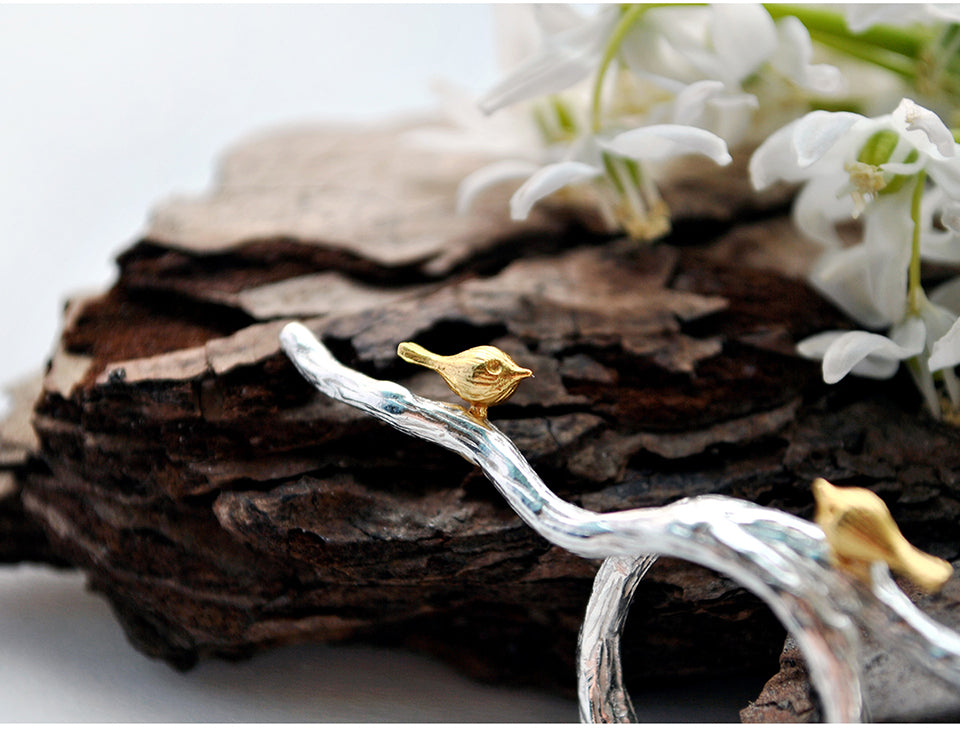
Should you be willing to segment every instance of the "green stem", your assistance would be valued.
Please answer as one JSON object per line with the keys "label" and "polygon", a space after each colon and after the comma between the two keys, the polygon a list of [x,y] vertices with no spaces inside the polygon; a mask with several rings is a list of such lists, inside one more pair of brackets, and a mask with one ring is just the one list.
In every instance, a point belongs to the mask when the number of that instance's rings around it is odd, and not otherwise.
{"label": "green stem", "polygon": [[952,97],[957,95],[960,88],[957,78],[960,74],[957,50],[951,43],[958,32],[955,24],[940,24],[929,26],[913,24],[906,27],[887,25],[876,25],[856,34],[850,31],[842,14],[817,7],[771,4],[765,4],[765,8],[774,19],[793,16],[799,19],[807,29],[812,39],[846,55],[893,72],[915,86],[940,90]]}
{"label": "green stem", "polygon": [[609,152],[603,151],[601,156],[605,171],[608,179],[614,187],[618,194],[622,196],[625,192],[625,184],[621,181],[618,169],[615,164],[614,157]]}
{"label": "green stem", "polygon": [[916,57],[901,54],[874,44],[862,41],[858,38],[850,35],[836,35],[829,32],[816,29],[808,29],[811,39],[824,45],[835,49],[850,57],[859,59],[892,72],[911,82],[917,77]]}
{"label": "green stem", "polygon": [[917,177],[911,201],[911,218],[914,224],[912,238],[911,256],[908,275],[908,299],[909,309],[913,314],[918,314],[922,305],[923,293],[921,283],[921,255],[920,251],[922,226],[921,221],[922,200],[925,189],[926,171],[922,170],[915,176]]}
{"label": "green stem", "polygon": [[591,105],[591,123],[593,132],[598,132],[601,127],[601,101],[603,80],[610,65],[616,56],[624,39],[633,26],[649,7],[642,4],[634,4],[626,7],[607,44],[593,87]]}

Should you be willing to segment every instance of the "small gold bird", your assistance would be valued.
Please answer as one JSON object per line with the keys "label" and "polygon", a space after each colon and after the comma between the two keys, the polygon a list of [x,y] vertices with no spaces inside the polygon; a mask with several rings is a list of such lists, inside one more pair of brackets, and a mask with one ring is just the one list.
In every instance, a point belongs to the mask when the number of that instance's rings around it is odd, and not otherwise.
{"label": "small gold bird", "polygon": [[905,576],[927,592],[937,592],[953,575],[953,567],[947,562],[920,551],[910,544],[901,534],[884,502],[871,490],[855,487],[839,488],[822,479],[816,479],[812,485],[817,507],[814,521],[823,529],[834,558],[834,564],[865,582],[870,583],[869,565],[875,561],[883,561],[893,570]]}
{"label": "small gold bird", "polygon": [[491,346],[477,346],[451,356],[442,356],[429,351],[416,343],[404,342],[398,345],[397,354],[405,361],[436,370],[453,392],[471,404],[468,413],[480,420],[486,420],[488,407],[503,402],[513,394],[522,379],[533,376],[533,371],[519,366],[502,350]]}

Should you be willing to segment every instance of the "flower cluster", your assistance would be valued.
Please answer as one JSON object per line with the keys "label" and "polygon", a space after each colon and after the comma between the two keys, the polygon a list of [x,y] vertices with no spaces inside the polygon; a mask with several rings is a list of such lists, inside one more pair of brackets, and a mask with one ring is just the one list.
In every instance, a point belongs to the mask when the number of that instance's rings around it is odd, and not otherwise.
{"label": "flower cluster", "polygon": [[[680,156],[701,155],[723,167],[731,161],[730,147],[768,131],[792,112],[807,110],[810,97],[839,99],[845,92],[845,83],[837,67],[812,63],[812,42],[803,24],[793,15],[776,20],[761,5],[671,6],[605,6],[588,18],[564,6],[497,7],[505,26],[515,30],[509,40],[529,53],[507,53],[507,57],[524,59],[479,100],[479,110],[489,116],[486,127],[473,118],[463,130],[472,130],[473,141],[486,138],[487,131],[513,129],[516,133],[498,136],[501,158],[469,176],[460,187],[457,204],[465,211],[481,191],[508,179],[524,180],[509,202],[512,218],[524,220],[537,202],[563,188],[596,204],[612,226],[643,242],[655,239],[670,230],[669,211],[655,182],[664,164]],[[444,139],[444,132],[435,130],[428,133],[434,145]],[[532,131],[539,135],[539,146],[529,146]],[[537,40],[515,31],[529,27]],[[468,118],[457,105],[460,122]]]}
{"label": "flower cluster", "polygon": [[[952,368],[960,361],[960,329],[957,322],[960,278],[949,281],[928,296],[920,283],[921,259],[960,264],[960,150],[950,130],[936,114],[905,97],[891,114],[872,118],[848,112],[814,111],[778,130],[756,150],[749,165],[754,186],[761,189],[780,179],[803,184],[794,204],[794,222],[803,233],[826,248],[813,269],[810,280],[818,290],[868,330],[832,331],[810,337],[797,345],[801,355],[822,360],[824,380],[833,384],[848,374],[889,379],[905,360],[933,415],[939,416],[941,407],[934,379],[940,379],[954,407],[960,404],[960,385]],[[862,220],[862,240],[845,248],[836,225],[853,217]]]}
{"label": "flower cluster", "polygon": [[[941,414],[941,391],[960,408],[960,383],[953,369],[960,361],[960,277],[926,293],[920,281],[922,260],[960,265],[960,151],[951,130],[960,89],[960,7],[936,5],[851,5],[842,14],[827,6],[743,5],[606,5],[588,17],[560,5],[497,7],[508,74],[475,104],[447,89],[447,108],[460,129],[419,131],[422,142],[486,152],[496,159],[461,182],[457,206],[466,211],[481,191],[507,180],[521,181],[508,204],[513,219],[525,219],[538,202],[559,192],[595,204],[611,226],[639,241],[651,241],[670,231],[670,214],[657,183],[669,174],[669,161],[696,154],[725,167],[737,146],[756,147],[749,166],[753,185],[760,190],[780,180],[800,186],[793,210],[797,228],[825,248],[810,276],[813,285],[864,328],[814,335],[797,345],[801,355],[822,360],[825,382],[836,382],[848,374],[888,379],[905,361],[933,415]],[[845,244],[851,221],[859,224],[859,242]]]}

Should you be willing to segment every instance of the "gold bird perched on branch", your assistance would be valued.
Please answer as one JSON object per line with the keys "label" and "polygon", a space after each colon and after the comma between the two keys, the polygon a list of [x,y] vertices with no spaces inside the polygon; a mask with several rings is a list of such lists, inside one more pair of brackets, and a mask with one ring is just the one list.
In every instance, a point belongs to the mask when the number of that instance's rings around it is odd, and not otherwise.
{"label": "gold bird perched on branch", "polygon": [[920,551],[910,544],[901,534],[884,502],[872,491],[862,488],[839,488],[821,478],[813,482],[813,491],[817,506],[815,521],[823,530],[834,557],[834,564],[865,582],[870,583],[869,567],[872,562],[883,561],[894,571],[902,574],[926,591],[936,592],[952,577],[953,567],[947,562]]}
{"label": "gold bird perched on branch", "polygon": [[493,346],[478,346],[450,356],[443,356],[432,352],[415,343],[405,341],[398,346],[397,352],[399,357],[408,362],[436,370],[453,392],[471,404],[468,413],[479,420],[486,420],[488,407],[503,402],[513,394],[522,379],[533,376],[533,371],[519,366],[503,351]]}

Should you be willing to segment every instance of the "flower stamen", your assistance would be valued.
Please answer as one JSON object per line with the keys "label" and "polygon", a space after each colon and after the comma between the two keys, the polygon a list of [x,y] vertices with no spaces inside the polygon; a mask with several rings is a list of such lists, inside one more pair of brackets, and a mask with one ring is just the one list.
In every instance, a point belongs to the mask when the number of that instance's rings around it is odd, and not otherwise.
{"label": "flower stamen", "polygon": [[842,189],[838,196],[842,196],[849,193],[854,201],[853,217],[856,218],[860,216],[870,201],[887,185],[888,181],[881,169],[876,166],[858,161],[845,163],[844,169],[850,176],[850,184]]}

